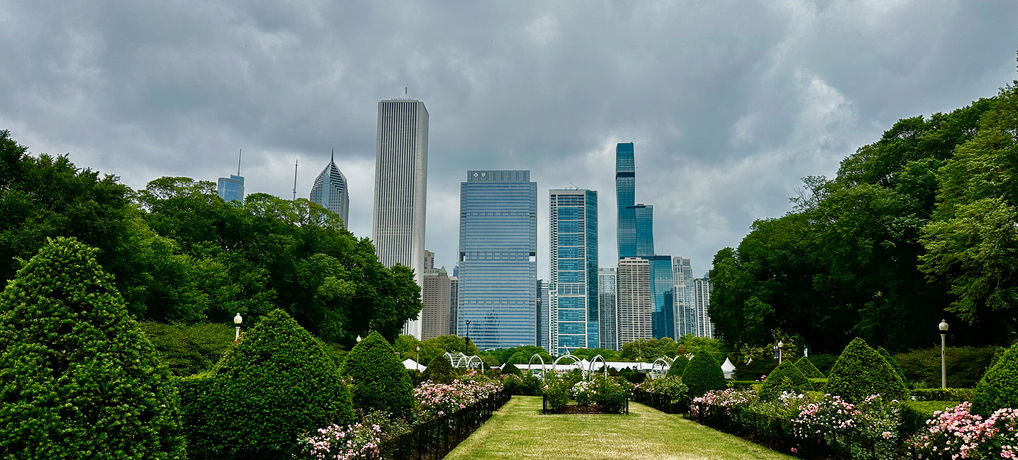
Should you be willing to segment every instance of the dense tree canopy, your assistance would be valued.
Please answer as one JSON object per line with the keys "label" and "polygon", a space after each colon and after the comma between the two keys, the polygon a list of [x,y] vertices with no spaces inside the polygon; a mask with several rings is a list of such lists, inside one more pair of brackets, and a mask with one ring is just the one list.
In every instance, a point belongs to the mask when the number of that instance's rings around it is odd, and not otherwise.
{"label": "dense tree canopy", "polygon": [[932,345],[937,336],[935,326],[944,317],[952,324],[952,340],[959,344],[1007,343],[1018,324],[1014,311],[1018,304],[1014,251],[1018,248],[1018,233],[1015,229],[1018,182],[1010,177],[1018,163],[1016,137],[1018,106],[1014,87],[1008,85],[994,98],[982,99],[951,113],[901,119],[879,139],[842,161],[837,178],[807,177],[792,212],[782,217],[757,221],[737,248],[724,248],[716,254],[710,276],[714,287],[709,310],[718,335],[730,346],[765,346],[774,341],[778,330],[800,336],[813,352],[837,352],[856,336],[893,351]]}

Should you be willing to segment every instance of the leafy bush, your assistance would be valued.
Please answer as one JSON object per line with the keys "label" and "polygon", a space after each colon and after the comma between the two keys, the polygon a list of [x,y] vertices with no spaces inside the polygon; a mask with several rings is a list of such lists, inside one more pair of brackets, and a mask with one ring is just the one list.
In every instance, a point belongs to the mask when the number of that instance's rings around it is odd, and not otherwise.
{"label": "leafy bush", "polygon": [[888,400],[905,400],[909,394],[907,389],[899,376],[879,353],[868,346],[862,338],[856,338],[846,347],[829,374],[826,392],[840,396],[850,403],[861,403],[867,396],[879,394]]}
{"label": "leafy bush", "polygon": [[173,324],[173,325],[154,322],[140,322],[139,326],[168,365],[170,370],[174,375],[181,376],[196,374],[210,369],[233,344],[235,333],[234,328],[224,324],[204,323],[193,325]]}
{"label": "leafy bush", "polygon": [[677,356],[671,365],[666,375],[669,376],[681,377],[683,372],[690,361],[683,356]]}
{"label": "leafy bush", "polygon": [[726,388],[726,380],[718,362],[708,353],[699,353],[691,359],[683,373],[682,378],[682,382],[688,387],[690,396],[695,397],[701,396],[708,391],[715,390],[722,390]]}
{"label": "leafy bush", "polygon": [[134,458],[183,459],[186,446],[181,431],[178,395],[166,366],[127,311],[125,303],[115,287],[113,277],[102,270],[94,257],[98,251],[72,238],[50,240],[9,282],[0,297],[0,458]]}
{"label": "leafy bush", "polygon": [[594,399],[595,393],[592,382],[583,380],[581,380],[570,387],[569,393],[579,406],[588,406],[592,404]]}
{"label": "leafy bush", "polygon": [[900,432],[905,435],[909,435],[917,432],[925,428],[927,424],[927,420],[933,419],[938,416],[937,412],[946,410],[955,407],[958,403],[954,401],[937,401],[933,400],[925,401],[915,401],[905,400],[902,405],[902,424]]}
{"label": "leafy bush", "polygon": [[849,458],[870,458],[875,451],[880,458],[897,459],[894,453],[899,437],[898,429],[901,418],[901,403],[887,399],[878,395],[867,396],[857,404],[852,404],[838,396],[825,395],[820,401],[801,406],[799,414],[792,419],[793,430],[796,436],[803,439],[819,439]]}
{"label": "leafy bush", "polygon": [[791,360],[787,360],[782,362],[765,380],[760,390],[759,395],[760,399],[766,401],[774,400],[784,392],[789,392],[797,394],[801,394],[807,391],[814,391],[813,386],[807,378]]}
{"label": "leafy bush", "polygon": [[619,371],[619,375],[624,378],[631,383],[636,384],[640,383],[646,380],[647,373],[643,372],[637,371],[630,368],[625,368]]}
{"label": "leafy bush", "polygon": [[974,392],[972,400],[972,413],[986,416],[1001,408],[1018,408],[1018,342],[1009,348],[999,360],[989,369],[976,386]]}
{"label": "leafy bush", "polygon": [[420,377],[421,382],[430,381],[436,383],[449,384],[453,382],[458,376],[447,357],[440,355],[432,359]]}
{"label": "leafy bush", "polygon": [[418,421],[429,421],[453,413],[474,405],[503,389],[502,384],[496,381],[489,381],[483,382],[477,381],[457,382],[450,384],[443,384],[431,382],[426,382],[414,390],[414,396],[418,403],[415,409]]}
{"label": "leafy bush", "polygon": [[567,380],[556,376],[549,375],[545,380],[545,384],[543,388],[543,395],[547,398],[549,411],[560,411],[568,405],[570,384]]}
{"label": "leafy bush", "polygon": [[735,380],[755,380],[764,375],[769,375],[778,364],[777,360],[768,358],[754,359],[749,363],[744,363],[741,359],[736,362],[736,370],[734,376]]}
{"label": "leafy bush", "polygon": [[[995,353],[1002,349],[993,345],[988,347],[948,347],[945,351],[945,356],[948,385],[955,388],[974,388],[992,364]],[[924,386],[930,388],[936,388],[941,386],[941,349],[934,348],[912,351],[895,355],[896,360],[900,365],[905,376],[906,382],[923,382]]]}
{"label": "leafy bush", "polygon": [[1018,446],[1018,410],[1008,408],[995,411],[992,416],[985,419],[971,412],[970,403],[964,402],[951,408],[934,412],[934,418],[926,423],[925,427],[910,440],[914,451],[925,458],[977,458],[982,459],[1015,457],[1015,446]]}
{"label": "leafy bush", "polygon": [[181,380],[184,409],[189,445],[195,451],[218,456],[289,456],[297,447],[295,441],[300,434],[331,424],[347,424],[353,422],[354,416],[349,387],[340,377],[334,363],[322,343],[281,310],[274,310],[259,321],[243,337],[241,343],[208,373]]}
{"label": "leafy bush", "polygon": [[413,387],[404,367],[387,341],[378,332],[372,332],[369,336],[356,345],[347,356],[343,370],[343,374],[353,379],[353,401],[356,408],[366,411],[383,410],[397,416],[408,416],[414,406]]}
{"label": "leafy bush", "polygon": [[502,381],[505,388],[510,394],[515,395],[538,396],[542,394],[541,386],[542,386],[540,379],[530,374],[522,375],[517,375],[511,374],[504,377]]}
{"label": "leafy bush", "polygon": [[502,375],[517,375],[522,376],[523,372],[514,364],[505,364],[502,370]]}
{"label": "leafy bush", "polygon": [[728,380],[727,384],[729,388],[738,389],[740,390],[749,389],[752,385],[761,383],[759,381],[745,380]]}
{"label": "leafy bush", "polygon": [[680,376],[671,376],[667,375],[664,377],[644,382],[638,386],[639,391],[643,391],[648,393],[661,395],[667,397],[670,404],[678,404],[687,398],[689,393],[688,388],[682,381]]}
{"label": "leafy bush", "polygon": [[615,413],[622,413],[631,394],[630,384],[624,379],[616,377],[608,377],[598,374],[593,377],[591,381],[594,391],[594,403],[601,408],[604,412]]}
{"label": "leafy bush", "polygon": [[912,394],[915,399],[919,401],[952,401],[956,402],[967,401],[971,401],[975,390],[968,388],[948,388],[944,389],[938,388],[912,389]]}
{"label": "leafy bush", "polygon": [[902,380],[904,382],[908,382],[905,380],[905,376],[901,367],[898,362],[887,350],[882,347],[878,347],[877,351],[887,362],[898,375]]}
{"label": "leafy bush", "polygon": [[810,360],[810,359],[804,356],[797,361],[795,363],[804,376],[810,379],[818,378],[822,379],[827,377],[821,372],[817,368]]}
{"label": "leafy bush", "polygon": [[810,362],[825,376],[829,376],[831,370],[839,357],[839,355],[827,354],[814,354],[809,357]]}
{"label": "leafy bush", "polygon": [[813,386],[814,390],[820,392],[826,392],[826,387],[828,383],[829,379],[827,378],[811,378],[808,379]]}

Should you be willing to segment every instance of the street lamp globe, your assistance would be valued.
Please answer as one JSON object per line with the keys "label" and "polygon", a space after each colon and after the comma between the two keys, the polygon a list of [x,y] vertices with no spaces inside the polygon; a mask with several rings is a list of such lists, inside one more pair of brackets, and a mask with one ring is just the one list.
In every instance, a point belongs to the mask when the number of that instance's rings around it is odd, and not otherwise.
{"label": "street lamp globe", "polygon": [[242,324],[243,319],[240,314],[239,311],[233,319],[233,322],[238,326]]}
{"label": "street lamp globe", "polygon": [[942,320],[939,325],[939,329],[942,333],[948,331],[949,326],[948,323],[947,324],[945,320]]}

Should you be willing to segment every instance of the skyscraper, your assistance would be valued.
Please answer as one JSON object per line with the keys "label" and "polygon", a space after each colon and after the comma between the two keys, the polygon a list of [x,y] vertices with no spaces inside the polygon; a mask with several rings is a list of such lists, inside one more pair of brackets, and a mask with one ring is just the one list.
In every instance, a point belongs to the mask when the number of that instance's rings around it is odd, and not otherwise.
{"label": "skyscraper", "polygon": [[650,261],[643,258],[630,257],[619,260],[617,275],[618,342],[618,350],[626,343],[641,339],[648,339],[652,337],[652,326],[653,296],[650,284]]}
{"label": "skyscraper", "polygon": [[348,182],[345,176],[339,169],[334,161],[334,151],[330,162],[323,170],[315,180],[309,197],[311,201],[320,205],[337,214],[342,219],[344,228],[348,228],[349,206]]}
{"label": "skyscraper", "polygon": [[459,281],[456,275],[449,277],[450,283],[450,307],[449,330],[449,334],[458,335],[457,326],[458,304]]}
{"label": "skyscraper", "polygon": [[597,192],[589,190],[554,190],[550,191],[550,218],[549,222],[550,236],[550,285],[552,354],[561,355],[578,348],[595,348],[599,347],[598,332],[598,281]]}
{"label": "skyscraper", "polygon": [[536,315],[537,319],[537,345],[548,351],[550,342],[550,319],[549,310],[550,306],[548,286],[547,282],[539,279],[537,282],[537,311]]}
{"label": "skyscraper", "polygon": [[708,310],[712,288],[709,278],[709,273],[702,278],[697,278],[693,280],[695,295],[696,327],[696,336],[703,337],[714,338],[714,329],[710,319]]}
{"label": "skyscraper", "polygon": [[654,304],[652,324],[652,336],[659,339],[666,337],[675,338],[674,321],[673,274],[671,257],[666,255],[657,255],[646,258],[650,260],[651,278],[651,284]]}
{"label": "skyscraper", "polygon": [[692,271],[690,263],[690,259],[677,256],[672,259],[674,295],[673,293],[675,327],[676,339],[691,334],[696,335],[696,327],[695,300]]}
{"label": "skyscraper", "polygon": [[[376,163],[373,211],[372,237],[379,261],[388,268],[400,264],[414,269],[416,283],[423,287],[423,264],[425,233],[429,116],[423,102],[411,99],[381,100],[378,105],[376,148]],[[420,320],[410,320],[404,327],[404,333],[420,338]]]}
{"label": "skyscraper", "polygon": [[617,276],[615,268],[599,268],[598,273],[598,290],[599,300],[598,304],[599,314],[599,348],[608,349],[618,349],[617,330],[617,315],[616,292]]}
{"label": "skyscraper", "polygon": [[459,299],[457,331],[466,334],[466,320],[470,321],[470,338],[481,349],[504,348],[536,344],[537,242],[537,183],[530,181],[529,171],[521,170],[480,171],[470,170],[466,182],[461,183],[459,258]]}
{"label": "skyscraper", "polygon": [[449,334],[451,282],[444,267],[438,269],[434,269],[434,253],[425,250],[424,285],[422,289],[421,334],[423,340]]}
{"label": "skyscraper", "polygon": [[618,143],[616,157],[616,184],[617,206],[617,243],[619,259],[637,256],[637,236],[635,208],[635,170],[634,143]]}
{"label": "skyscraper", "polygon": [[229,178],[218,178],[217,190],[219,197],[228,202],[233,201],[243,202],[245,197],[244,186],[244,177],[240,176],[240,164],[242,152],[240,150],[238,161],[238,171],[237,175],[231,174]]}

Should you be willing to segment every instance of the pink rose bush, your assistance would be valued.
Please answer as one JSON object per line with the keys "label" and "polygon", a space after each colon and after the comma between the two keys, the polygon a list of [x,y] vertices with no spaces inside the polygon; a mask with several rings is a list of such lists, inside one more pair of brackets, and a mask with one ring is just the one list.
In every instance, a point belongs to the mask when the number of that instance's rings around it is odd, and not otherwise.
{"label": "pink rose bush", "polygon": [[299,440],[302,449],[308,458],[323,460],[346,460],[369,457],[378,455],[382,434],[381,428],[376,424],[370,425],[359,423],[352,425],[345,426],[333,425],[319,429],[315,434]]}
{"label": "pink rose bush", "polygon": [[839,396],[826,395],[818,401],[806,403],[799,407],[799,414],[791,420],[796,438],[823,442],[835,449],[850,454],[852,458],[868,456],[871,451],[892,458],[898,442],[898,434],[901,422],[901,410],[899,402],[894,400],[886,401],[879,395],[871,395],[858,405],[847,402]]}
{"label": "pink rose bush", "polygon": [[927,427],[908,441],[921,458],[982,459],[1000,458],[1007,459],[1018,459],[1018,410],[1010,408],[999,409],[984,420],[982,416],[970,412],[971,402],[964,402],[952,408],[934,413],[934,418],[927,421]]}
{"label": "pink rose bush", "polygon": [[456,380],[450,384],[442,384],[427,382],[414,389],[414,395],[417,402],[415,409],[415,414],[421,422],[451,414],[475,404],[502,390],[502,384],[496,381],[483,382],[477,381],[465,381]]}
{"label": "pink rose bush", "polygon": [[[693,399],[693,403],[690,408],[690,412],[693,417],[720,412],[731,414],[732,408],[745,404],[757,398],[752,390],[737,390],[730,388],[722,391],[715,390],[709,391],[702,396]],[[704,410],[706,414],[699,414],[701,404],[705,406]]]}

